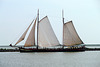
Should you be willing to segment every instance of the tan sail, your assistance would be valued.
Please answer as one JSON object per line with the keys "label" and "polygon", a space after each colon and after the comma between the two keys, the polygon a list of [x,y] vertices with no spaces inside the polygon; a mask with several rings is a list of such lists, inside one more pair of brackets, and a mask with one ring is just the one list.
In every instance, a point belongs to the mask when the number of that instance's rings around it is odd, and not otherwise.
{"label": "tan sail", "polygon": [[41,20],[40,19],[39,25],[39,29],[38,38],[39,36],[38,41],[38,45],[41,47],[47,47],[52,46],[59,45],[59,41],[57,39],[57,37],[56,37],[54,32],[51,26],[47,16],[45,17]]}
{"label": "tan sail", "polygon": [[35,31],[36,21],[36,19],[32,28],[26,41],[24,47],[27,47],[35,45]]}
{"label": "tan sail", "polygon": [[67,46],[78,45],[79,44],[83,44],[82,40],[80,39],[76,31],[72,22],[73,21],[68,21],[70,22],[65,23],[63,29],[64,29],[63,32],[63,44]]}
{"label": "tan sail", "polygon": [[28,31],[34,20],[33,20],[29,26],[23,34],[16,43],[15,45],[22,41],[22,39],[23,41],[25,37],[27,32],[28,32]]}

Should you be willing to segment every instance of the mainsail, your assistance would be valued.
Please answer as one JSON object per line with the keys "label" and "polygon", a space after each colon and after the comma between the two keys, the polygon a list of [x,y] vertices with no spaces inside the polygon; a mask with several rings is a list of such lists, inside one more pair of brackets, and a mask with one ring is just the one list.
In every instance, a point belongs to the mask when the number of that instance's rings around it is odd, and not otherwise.
{"label": "mainsail", "polygon": [[27,47],[35,45],[35,31],[36,19],[32,28],[26,41],[24,46]]}
{"label": "mainsail", "polygon": [[70,22],[64,23],[63,27],[64,25],[63,30],[63,45],[70,46],[74,45],[83,44],[82,40],[80,39],[76,31],[72,22],[73,21],[68,21]]}
{"label": "mainsail", "polygon": [[28,32],[28,31],[34,20],[33,20],[29,26],[23,34],[16,43],[15,45],[22,41],[22,39],[23,41],[25,37],[27,32]]}
{"label": "mainsail", "polygon": [[56,36],[55,35],[53,30],[51,26],[47,16],[45,17],[44,18],[40,20],[39,24],[39,28],[38,32],[39,30],[38,37],[38,45],[41,47],[47,47],[52,46],[59,45],[59,41],[58,41]]}

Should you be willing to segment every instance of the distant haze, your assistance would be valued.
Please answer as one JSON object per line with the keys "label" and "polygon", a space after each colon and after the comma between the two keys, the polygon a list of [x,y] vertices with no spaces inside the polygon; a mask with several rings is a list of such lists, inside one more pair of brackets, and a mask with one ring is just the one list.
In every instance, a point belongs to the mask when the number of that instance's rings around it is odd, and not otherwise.
{"label": "distant haze", "polygon": [[64,14],[65,22],[72,20],[76,29],[76,30],[80,37],[83,41],[84,43],[89,44],[100,44],[100,1],[98,0],[0,0],[0,45],[7,45],[13,42],[14,41],[13,45],[14,43],[15,45],[16,40],[18,40],[18,39],[28,26],[31,22],[37,15],[37,10],[39,9],[40,14],[40,19],[47,15],[49,19],[55,33],[60,43],[62,44],[62,13],[62,9],[64,10]]}

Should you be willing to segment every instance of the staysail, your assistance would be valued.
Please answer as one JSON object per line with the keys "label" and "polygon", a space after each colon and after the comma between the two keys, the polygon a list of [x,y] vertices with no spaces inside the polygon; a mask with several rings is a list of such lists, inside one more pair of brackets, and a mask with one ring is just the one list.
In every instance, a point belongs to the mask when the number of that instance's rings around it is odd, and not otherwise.
{"label": "staysail", "polygon": [[51,26],[47,16],[45,17],[44,18],[40,20],[39,24],[39,28],[38,32],[39,30],[38,37],[38,45],[41,47],[47,47],[52,46],[59,45],[59,41],[58,41],[56,36]]}
{"label": "staysail", "polygon": [[22,39],[23,41],[25,37],[27,32],[28,32],[28,31],[34,20],[33,20],[29,26],[23,34],[16,43],[15,45],[22,41]]}
{"label": "staysail", "polygon": [[35,31],[36,19],[32,28],[26,41],[24,47],[27,47],[35,45]]}
{"label": "staysail", "polygon": [[76,45],[81,44],[83,44],[82,40],[81,40],[76,31],[72,22],[73,21],[68,21],[70,22],[64,23],[63,27],[64,25],[63,30],[63,45],[68,46]]}

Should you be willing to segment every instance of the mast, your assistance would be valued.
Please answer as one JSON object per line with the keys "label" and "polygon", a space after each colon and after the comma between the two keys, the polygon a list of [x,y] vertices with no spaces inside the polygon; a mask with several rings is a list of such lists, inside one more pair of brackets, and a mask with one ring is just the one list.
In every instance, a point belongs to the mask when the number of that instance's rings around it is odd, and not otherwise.
{"label": "mast", "polygon": [[37,19],[37,50],[38,48],[38,35],[39,23],[39,10],[38,8]]}
{"label": "mast", "polygon": [[64,11],[62,9],[62,19],[64,25]]}
{"label": "mast", "polygon": [[63,45],[62,48],[64,48],[64,42],[63,44],[64,36],[64,11],[62,9],[62,16],[63,28],[63,33],[62,44]]}

